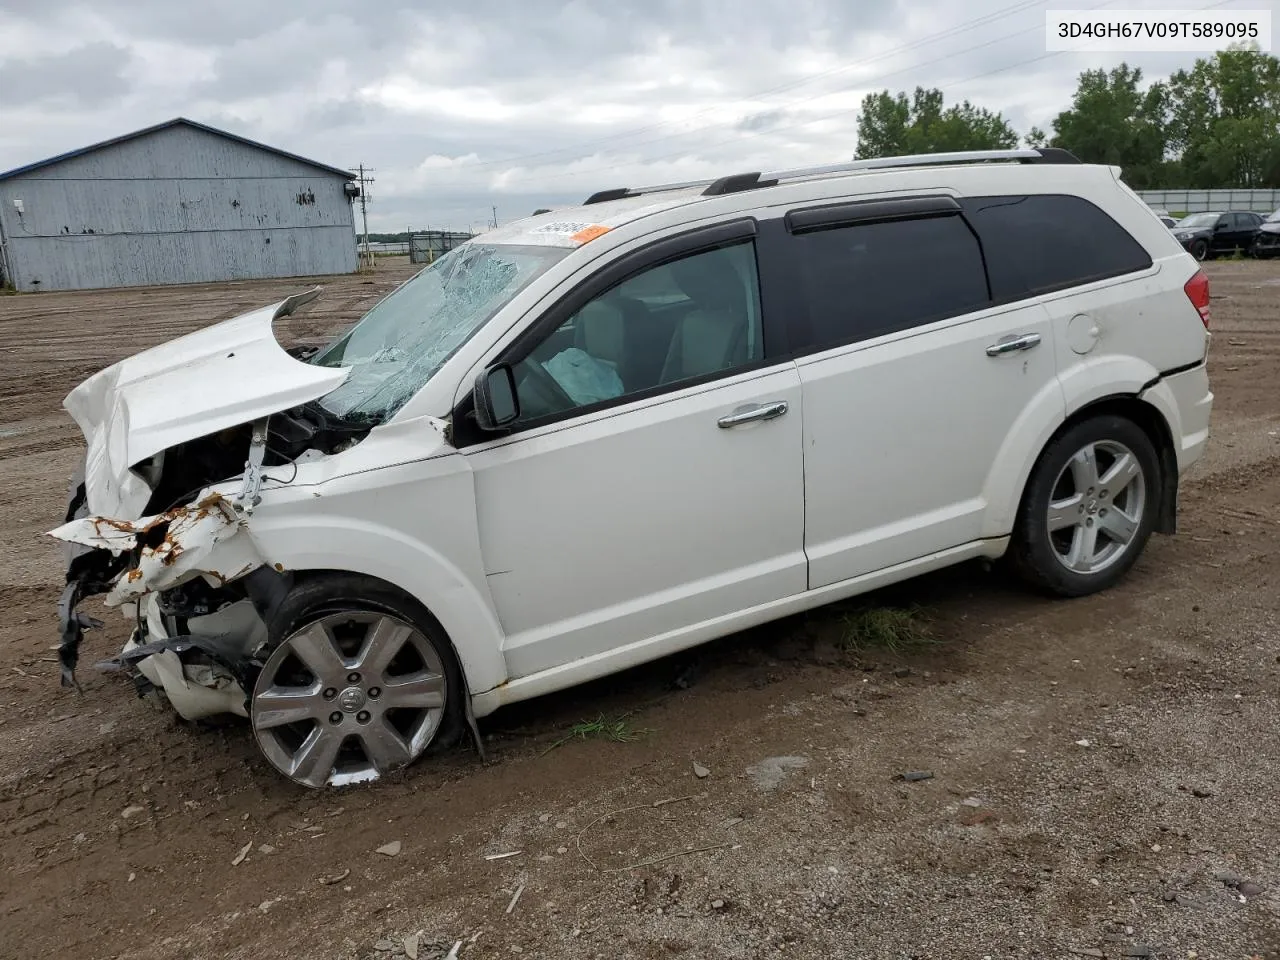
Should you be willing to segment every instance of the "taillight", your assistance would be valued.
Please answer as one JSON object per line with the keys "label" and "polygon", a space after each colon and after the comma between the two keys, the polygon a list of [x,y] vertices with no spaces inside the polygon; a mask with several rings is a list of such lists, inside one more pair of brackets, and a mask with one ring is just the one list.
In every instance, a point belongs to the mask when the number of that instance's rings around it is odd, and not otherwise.
{"label": "taillight", "polygon": [[1206,330],[1210,324],[1210,306],[1209,279],[1203,270],[1199,270],[1184,284],[1184,291],[1199,313]]}

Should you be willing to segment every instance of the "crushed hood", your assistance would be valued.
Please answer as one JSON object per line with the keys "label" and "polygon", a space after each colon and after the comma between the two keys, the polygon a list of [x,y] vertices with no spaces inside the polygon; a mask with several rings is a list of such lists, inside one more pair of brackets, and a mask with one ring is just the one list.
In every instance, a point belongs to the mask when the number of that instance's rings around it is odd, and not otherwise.
{"label": "crushed hood", "polygon": [[267,307],[246,313],[150,349],[112,365],[84,381],[65,398],[64,406],[82,430],[86,440],[85,485],[89,513],[136,520],[149,499],[150,489],[130,468],[167,448],[309,402],[331,392],[347,378],[349,369],[314,366],[290,356],[274,337],[273,323],[321,294],[319,287]]}

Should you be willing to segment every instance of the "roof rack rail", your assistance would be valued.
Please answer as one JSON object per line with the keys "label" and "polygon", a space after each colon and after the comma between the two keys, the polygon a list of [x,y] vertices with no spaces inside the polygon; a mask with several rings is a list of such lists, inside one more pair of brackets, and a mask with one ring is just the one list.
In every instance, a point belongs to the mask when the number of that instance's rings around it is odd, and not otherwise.
{"label": "roof rack rail", "polygon": [[649,194],[701,187],[705,187],[716,182],[712,179],[664,184],[638,188],[616,188],[599,191],[591,195],[583,204],[589,204],[645,195]]}
{"label": "roof rack rail", "polygon": [[775,185],[779,182],[833,174],[870,170],[1003,161],[1016,161],[1022,163],[1059,164],[1080,163],[1079,159],[1065,149],[1044,147],[950,152],[883,157],[819,166],[733,175],[715,179],[658,185],[641,188],[619,188],[597,192],[587,199],[587,204],[641,195],[702,187],[704,196],[714,196]]}

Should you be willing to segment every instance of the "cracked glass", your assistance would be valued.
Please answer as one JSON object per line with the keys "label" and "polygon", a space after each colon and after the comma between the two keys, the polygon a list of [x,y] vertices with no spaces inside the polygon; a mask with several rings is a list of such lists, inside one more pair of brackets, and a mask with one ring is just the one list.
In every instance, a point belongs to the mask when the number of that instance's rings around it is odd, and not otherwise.
{"label": "cracked glass", "polygon": [[561,247],[483,244],[472,241],[456,248],[414,276],[374,306],[356,325],[309,361],[319,366],[352,368],[347,380],[319,401],[326,410],[342,418],[378,423],[387,420],[424,386],[467,340],[528,284],[572,252]]}

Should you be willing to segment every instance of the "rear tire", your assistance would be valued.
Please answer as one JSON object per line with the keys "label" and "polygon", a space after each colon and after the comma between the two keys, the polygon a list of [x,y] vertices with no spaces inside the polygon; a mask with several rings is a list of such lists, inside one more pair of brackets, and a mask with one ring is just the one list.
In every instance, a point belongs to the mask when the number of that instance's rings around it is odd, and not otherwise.
{"label": "rear tire", "polygon": [[1110,414],[1097,416],[1074,425],[1046,447],[1031,474],[1020,507],[1009,552],[1012,569],[1029,585],[1057,596],[1078,597],[1108,589],[1122,579],[1138,559],[1154,527],[1159,510],[1162,481],[1159,456],[1145,431],[1129,419]]}

